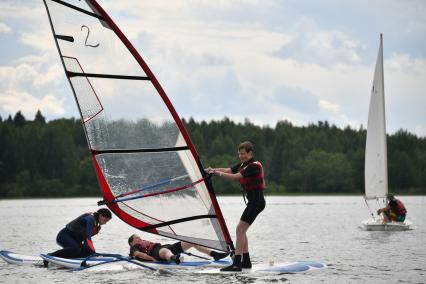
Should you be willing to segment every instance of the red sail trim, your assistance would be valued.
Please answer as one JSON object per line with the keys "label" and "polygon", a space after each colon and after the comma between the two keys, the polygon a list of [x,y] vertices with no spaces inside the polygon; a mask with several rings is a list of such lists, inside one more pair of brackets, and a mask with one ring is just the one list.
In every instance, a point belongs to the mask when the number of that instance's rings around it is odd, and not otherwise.
{"label": "red sail trim", "polygon": [[[118,204],[108,202],[107,205],[119,218],[123,220],[130,225],[136,228],[150,226],[151,224],[142,221],[128,214],[119,208]],[[104,199],[107,201],[112,201],[114,198],[108,184],[103,175],[95,156],[92,154],[92,160],[95,167],[96,173],[98,178],[99,184],[103,193]],[[149,231],[151,233],[158,234],[158,232],[155,228]]]}
{"label": "red sail trim", "polygon": [[[94,95],[100,106],[101,107],[99,111],[94,114],[90,117],[86,118],[84,121],[84,123],[86,123],[95,117],[104,110],[103,106],[100,100],[88,78],[86,76],[86,79]],[[80,63],[77,58],[73,57],[65,56],[61,56],[64,58],[69,58],[75,60],[77,63],[83,74],[84,73],[85,73]],[[69,80],[73,76],[70,76],[70,72],[69,71],[65,71],[66,74]],[[77,104],[79,105],[79,110],[80,108],[79,101],[76,99]],[[91,143],[88,143],[89,147],[91,147],[90,144]],[[65,70],[67,69],[65,68],[64,68]],[[82,118],[84,118],[83,115]]]}
{"label": "red sail trim", "polygon": [[[131,43],[105,11],[95,0],[89,0],[90,3],[103,18],[114,32],[128,49],[133,56],[140,65],[149,78],[163,100],[170,112],[183,136],[184,139],[189,147],[191,152],[197,163],[201,172],[204,172],[200,162],[198,154],[192,141],[188,133],[181,120],[163,89],[154,75],[148,66]],[[210,186],[208,186],[208,191],[214,208],[218,217],[218,220],[225,237],[226,242],[233,248],[232,240],[226,225],[221,211],[215,196]]]}

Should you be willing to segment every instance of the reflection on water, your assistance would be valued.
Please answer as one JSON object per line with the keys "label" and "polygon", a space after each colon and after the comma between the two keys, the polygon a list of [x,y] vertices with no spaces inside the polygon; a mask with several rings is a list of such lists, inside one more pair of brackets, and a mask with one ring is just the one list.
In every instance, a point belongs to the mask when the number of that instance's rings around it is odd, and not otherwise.
{"label": "reflection on water", "polygon": [[[401,197],[407,207],[409,219],[413,221],[413,230],[402,232],[367,232],[359,228],[361,221],[370,217],[362,197],[313,196],[281,197],[267,196],[267,206],[248,233],[253,263],[281,262],[303,260],[317,260],[325,262],[330,266],[326,269],[300,274],[273,275],[269,274],[220,275],[194,275],[193,270],[177,271],[172,275],[165,275],[144,270],[119,271],[96,273],[67,273],[63,270],[15,266],[0,262],[0,279],[6,283],[53,282],[74,283],[83,281],[86,283],[137,282],[135,281],[169,283],[185,282],[198,283],[252,283],[256,282],[325,283],[394,283],[398,282],[413,283],[425,283],[426,275],[426,197]],[[69,221],[84,212],[97,210],[96,202],[99,198],[87,199],[7,200],[0,201],[0,224],[2,235],[0,239],[0,248],[26,254],[36,255],[41,252],[49,252],[58,248],[55,242],[56,233]],[[127,238],[136,231],[114,216],[94,239],[95,246],[98,252],[128,253]],[[220,197],[219,201],[232,236],[235,236],[235,228],[243,209],[244,204],[241,197]],[[143,233],[143,237],[165,243],[173,241]]]}

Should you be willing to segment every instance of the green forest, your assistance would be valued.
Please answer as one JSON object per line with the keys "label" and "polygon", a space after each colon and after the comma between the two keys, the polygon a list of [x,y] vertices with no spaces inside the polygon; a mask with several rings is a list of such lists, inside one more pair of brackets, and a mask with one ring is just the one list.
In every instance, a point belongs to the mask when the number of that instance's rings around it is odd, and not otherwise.
{"label": "green forest", "polygon": [[[247,120],[243,123],[236,123],[227,118],[218,121],[198,122],[191,118],[184,122],[205,167],[228,167],[238,163],[237,146],[240,142],[248,140],[255,144],[255,158],[261,161],[264,166],[267,184],[267,194],[362,194],[364,186],[364,156],[366,133],[365,129],[339,128],[323,120],[303,127],[297,127],[286,121],[280,121],[273,127],[259,127]],[[0,118],[0,198],[35,197],[68,197],[97,196],[101,195],[80,119],[58,119],[47,122],[39,110],[33,120],[27,120],[19,110],[13,117]],[[414,135],[404,130],[399,131],[387,137],[388,149],[388,170],[390,191],[399,194],[424,194],[426,187],[426,138]],[[214,178],[213,183],[217,194],[240,194],[240,187],[238,183]]]}

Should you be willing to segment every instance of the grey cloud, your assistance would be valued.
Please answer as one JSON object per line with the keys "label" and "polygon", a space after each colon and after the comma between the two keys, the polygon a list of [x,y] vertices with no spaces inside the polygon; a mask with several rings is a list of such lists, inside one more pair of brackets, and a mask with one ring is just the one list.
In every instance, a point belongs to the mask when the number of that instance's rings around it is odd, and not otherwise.
{"label": "grey cloud", "polygon": [[285,107],[301,113],[312,114],[319,112],[318,100],[313,94],[308,91],[297,88],[292,88],[285,86],[280,86],[274,93],[274,101],[278,103],[283,107]]}
{"label": "grey cloud", "polygon": [[291,59],[305,63],[312,63],[327,67],[332,67],[339,63],[348,64],[358,63],[360,60],[358,52],[362,48],[360,44],[351,41],[349,37],[342,32],[333,30],[329,31],[321,31],[313,20],[305,18],[302,18],[294,27],[290,33],[292,40],[271,54],[273,56],[284,59]]}
{"label": "grey cloud", "polygon": [[212,74],[209,76],[202,77],[197,80],[195,85],[189,86],[185,85],[181,85],[176,89],[172,89],[169,93],[173,98],[173,102],[180,114],[184,117],[197,116],[194,112],[201,113],[205,116],[212,115],[218,115],[222,116],[231,114],[235,114],[241,110],[242,106],[248,103],[244,101],[239,80],[234,70],[228,68],[219,74]]}

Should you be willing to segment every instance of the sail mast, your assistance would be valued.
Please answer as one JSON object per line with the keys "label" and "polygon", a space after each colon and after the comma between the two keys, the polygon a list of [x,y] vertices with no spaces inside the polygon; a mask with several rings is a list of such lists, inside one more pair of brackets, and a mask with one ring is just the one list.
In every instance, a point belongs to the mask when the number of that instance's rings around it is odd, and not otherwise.
{"label": "sail mast", "polygon": [[384,144],[383,142],[384,148],[384,153],[385,153],[383,157],[385,166],[384,169],[384,173],[385,179],[384,177],[386,195],[388,192],[388,170],[387,153],[387,149],[386,128],[386,115],[385,92],[384,85],[385,87],[384,80],[384,69],[383,48],[383,36],[384,35],[380,34],[380,47],[381,53],[380,51],[381,61],[381,71],[382,77],[381,75],[382,85],[382,91],[383,103],[382,105],[383,109],[382,116],[383,120],[384,138]]}

